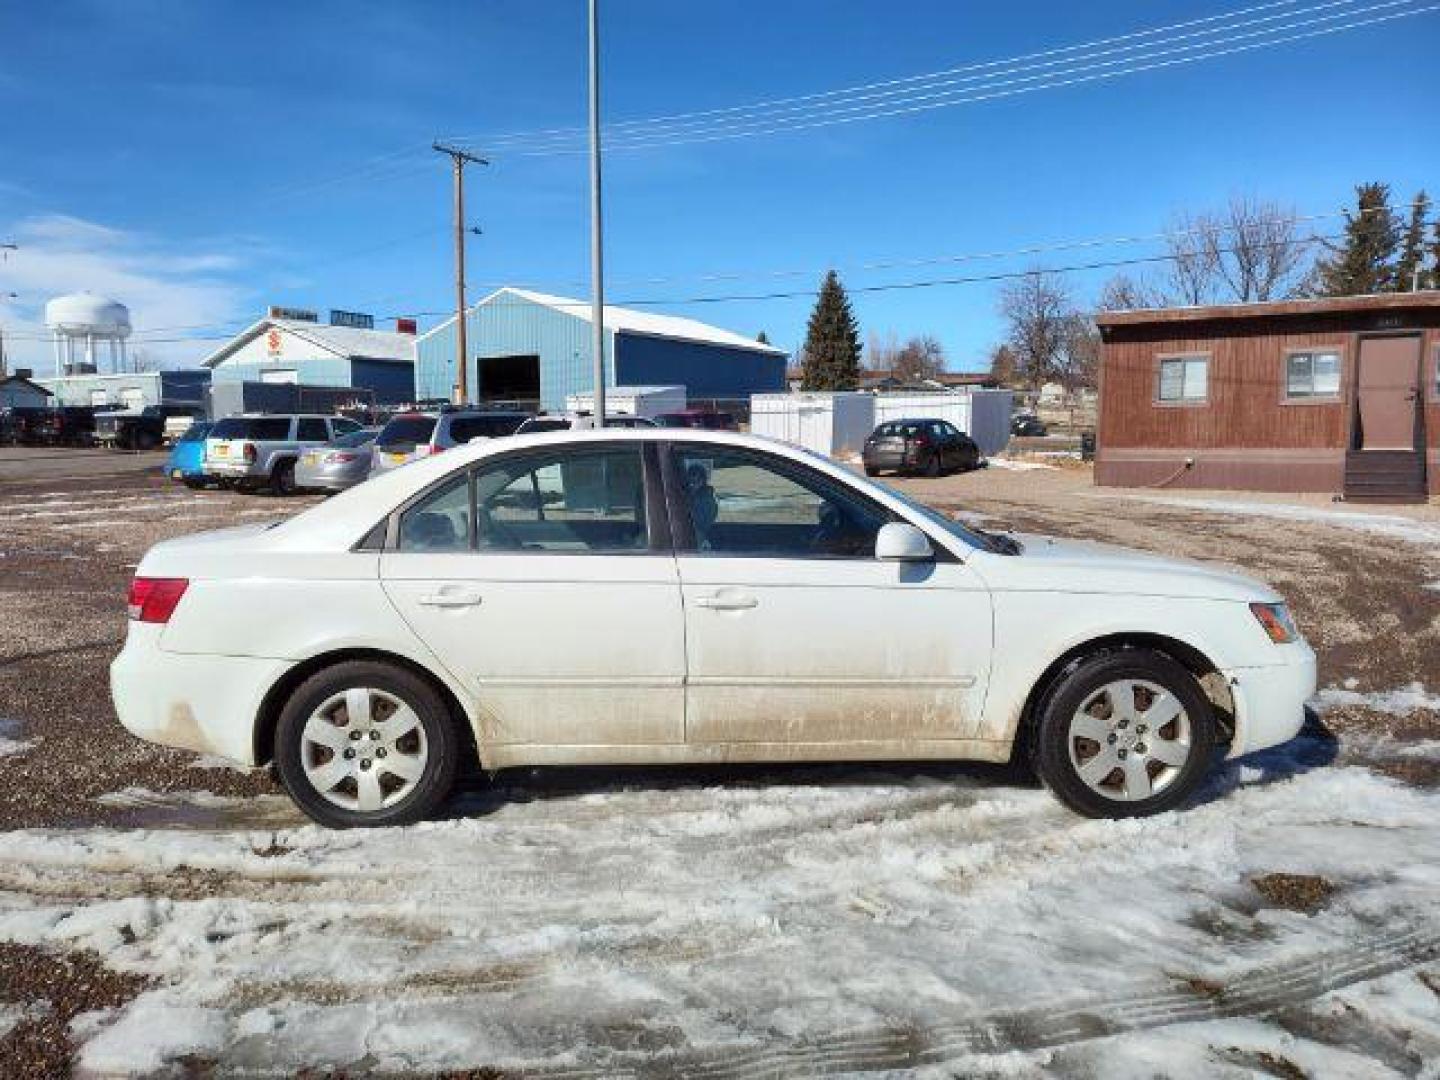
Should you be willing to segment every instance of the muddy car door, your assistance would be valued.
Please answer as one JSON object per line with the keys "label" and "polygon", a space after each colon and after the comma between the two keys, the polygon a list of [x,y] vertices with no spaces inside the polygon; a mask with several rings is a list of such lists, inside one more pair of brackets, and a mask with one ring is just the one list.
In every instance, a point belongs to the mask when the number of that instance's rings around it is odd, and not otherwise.
{"label": "muddy car door", "polygon": [[989,591],[964,563],[937,548],[935,559],[911,564],[876,559],[876,535],[895,515],[846,482],[777,455],[727,446],[677,441],[672,451],[670,477],[687,641],[687,739],[695,743],[753,744],[753,757],[794,756],[799,745],[810,758],[855,756],[864,744],[955,740],[974,736],[990,664],[991,620]]}

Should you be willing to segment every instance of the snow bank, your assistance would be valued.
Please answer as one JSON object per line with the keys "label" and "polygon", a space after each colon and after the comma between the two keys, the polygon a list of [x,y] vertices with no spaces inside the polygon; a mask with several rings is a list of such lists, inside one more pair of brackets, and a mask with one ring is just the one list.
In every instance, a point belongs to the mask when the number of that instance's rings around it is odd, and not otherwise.
{"label": "snow bank", "polygon": [[[1004,785],[995,769],[930,767],[898,773],[851,767],[750,771],[719,787],[658,770],[622,785],[581,777],[468,796],[455,819],[398,830],[333,833],[313,827],[15,831],[0,844],[0,939],[97,949],[112,966],[162,980],[120,1013],[94,1018],[79,1035],[82,1067],[99,1073],[159,1071],[187,1052],[219,1058],[223,1070],[271,1075],[313,1065],[401,1072],[484,1066],[605,1076],[629,1070],[740,1075],[915,1067],[1030,1072],[1043,1061],[1122,1062],[1104,1075],[1143,1074],[1162,1058],[1184,1073],[1220,1069],[1242,1023],[1256,1047],[1288,1037],[1265,1018],[1345,994],[1365,1018],[1413,1011],[1416,1024],[1440,1035],[1440,998],[1413,990],[1413,968],[1440,948],[1440,797],[1353,767],[1303,771],[1305,754],[1286,752],[1226,765],[1209,790],[1215,801],[1146,821],[1096,822],[1072,817],[1041,790]],[[1314,916],[1267,907],[1249,880],[1273,872],[1320,874],[1338,886],[1331,903]],[[1395,979],[1390,995],[1357,990],[1375,979]]]}

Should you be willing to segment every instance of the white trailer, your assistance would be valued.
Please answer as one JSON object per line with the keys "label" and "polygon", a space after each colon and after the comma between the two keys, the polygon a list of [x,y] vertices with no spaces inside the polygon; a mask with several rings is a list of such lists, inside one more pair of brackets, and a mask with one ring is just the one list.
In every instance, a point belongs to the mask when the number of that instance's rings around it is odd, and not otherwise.
{"label": "white trailer", "polygon": [[858,455],[875,422],[874,395],[858,392],[801,392],[751,395],[751,433],[791,442],[826,456],[843,457]]}
{"label": "white trailer", "polygon": [[[678,385],[666,386],[621,386],[607,387],[605,391],[605,402],[607,415],[630,415],[651,418],[664,413],[682,411],[687,405],[686,387]],[[566,410],[573,412],[594,412],[594,395],[592,391],[567,395]]]}
{"label": "white trailer", "polygon": [[913,393],[888,393],[875,395],[874,425],[894,420],[909,419],[927,419],[946,420],[972,437],[986,457],[1004,451],[1009,441],[1013,394],[1010,390],[976,389],[956,392]]}

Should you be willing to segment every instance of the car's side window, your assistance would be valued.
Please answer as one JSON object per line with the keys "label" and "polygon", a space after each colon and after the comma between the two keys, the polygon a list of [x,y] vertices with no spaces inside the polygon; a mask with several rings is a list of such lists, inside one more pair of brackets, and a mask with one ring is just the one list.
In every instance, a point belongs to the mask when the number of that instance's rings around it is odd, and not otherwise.
{"label": "car's side window", "polygon": [[402,552],[423,553],[446,553],[468,551],[471,547],[471,508],[468,476],[462,473],[402,513],[399,523],[397,549]]}
{"label": "car's side window", "polygon": [[325,419],[319,418],[301,418],[298,422],[298,441],[306,441],[323,442],[328,441],[329,436],[327,431]]}
{"label": "car's side window", "polygon": [[337,418],[330,421],[333,433],[336,437],[352,433],[360,429],[361,425],[354,421],[343,418]]}
{"label": "car's side window", "polygon": [[631,553],[649,549],[642,456],[638,445],[607,449],[567,449],[546,454],[508,458],[480,468],[476,474],[477,546],[481,552],[530,551],[565,553]]}
{"label": "car's side window", "polygon": [[707,554],[790,558],[867,558],[873,556],[878,531],[890,518],[886,511],[834,480],[806,470],[768,463],[763,456],[707,447],[680,446],[675,449],[675,461],[697,551]]}

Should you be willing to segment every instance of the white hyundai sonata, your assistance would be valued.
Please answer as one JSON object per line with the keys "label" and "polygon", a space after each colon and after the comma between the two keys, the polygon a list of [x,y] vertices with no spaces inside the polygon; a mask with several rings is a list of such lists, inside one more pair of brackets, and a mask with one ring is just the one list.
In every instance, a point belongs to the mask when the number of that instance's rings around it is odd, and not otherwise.
{"label": "white hyundai sonata", "polygon": [[584,431],[517,437],[467,446],[377,478],[291,519],[165,541],[144,556],[130,593],[128,641],[112,667],[113,698],[122,725],[144,739],[258,765],[273,761],[292,798],[316,821],[335,827],[412,823],[437,809],[461,768],[559,764],[956,759],[1002,762],[1021,752],[1061,802],[1087,816],[1136,816],[1173,808],[1194,791],[1220,750],[1235,756],[1292,738],[1315,686],[1315,661],[1280,596],[1260,582],[1215,569],[1091,544],[993,534],[961,524],[809,452],[770,440],[714,432],[665,429]]}

